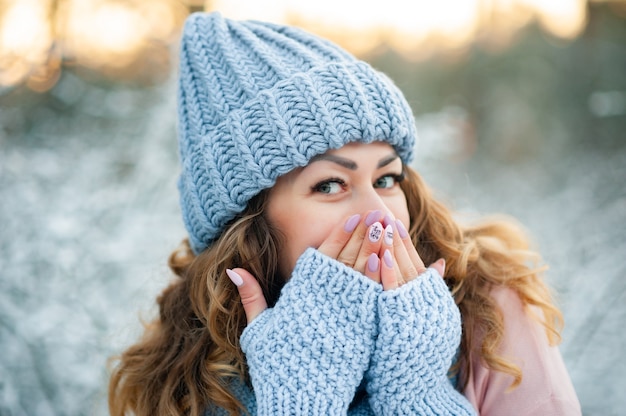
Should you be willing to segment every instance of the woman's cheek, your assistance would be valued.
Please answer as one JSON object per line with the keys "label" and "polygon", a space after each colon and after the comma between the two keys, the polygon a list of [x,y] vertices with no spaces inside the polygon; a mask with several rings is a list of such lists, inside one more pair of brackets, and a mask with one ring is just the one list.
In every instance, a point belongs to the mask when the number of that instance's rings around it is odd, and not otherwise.
{"label": "woman's cheek", "polygon": [[302,236],[301,245],[302,252],[304,252],[307,248],[312,247],[317,249],[330,235],[332,231],[334,225],[328,221],[322,221],[318,220],[310,223],[305,227],[306,231],[304,231]]}
{"label": "woman's cheek", "polygon": [[290,233],[287,234],[287,238],[285,242],[285,246],[280,251],[282,252],[281,259],[281,273],[287,278],[291,275],[299,258],[309,247],[318,248],[324,240],[319,232],[320,230],[308,226],[304,220],[299,227],[293,227]]}

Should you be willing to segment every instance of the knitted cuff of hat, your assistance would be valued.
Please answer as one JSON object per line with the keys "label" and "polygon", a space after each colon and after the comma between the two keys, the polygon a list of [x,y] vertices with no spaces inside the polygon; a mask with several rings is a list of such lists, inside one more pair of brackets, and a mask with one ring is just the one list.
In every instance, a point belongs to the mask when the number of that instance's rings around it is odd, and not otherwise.
{"label": "knitted cuff of hat", "polygon": [[367,389],[370,396],[370,404],[376,414],[401,414],[464,415],[474,414],[473,408],[465,398],[454,389],[447,376],[448,371],[460,342],[461,330],[460,313],[444,281],[435,269],[431,268],[414,280],[395,290],[383,292],[378,298],[379,334],[372,359],[372,363],[367,373]]}
{"label": "knitted cuff of hat", "polygon": [[256,397],[258,415],[299,414],[316,415],[345,414],[363,377],[373,351],[377,328],[376,313],[376,299],[381,290],[379,285],[357,272],[313,249],[309,249],[300,257],[290,281],[285,285],[275,306],[265,311],[244,330],[240,340],[242,349],[246,355],[248,367]]}
{"label": "knitted cuff of hat", "polygon": [[383,141],[392,145],[405,164],[411,162],[416,134],[412,111],[402,94],[389,78],[331,43],[298,29],[258,22],[228,20],[215,13],[192,15],[186,23],[182,41],[179,90],[179,145],[182,169],[179,185],[181,208],[193,251],[199,253],[217,238],[228,222],[245,209],[247,202],[262,190],[273,186],[277,177],[306,164],[314,156],[355,141],[364,142]]}

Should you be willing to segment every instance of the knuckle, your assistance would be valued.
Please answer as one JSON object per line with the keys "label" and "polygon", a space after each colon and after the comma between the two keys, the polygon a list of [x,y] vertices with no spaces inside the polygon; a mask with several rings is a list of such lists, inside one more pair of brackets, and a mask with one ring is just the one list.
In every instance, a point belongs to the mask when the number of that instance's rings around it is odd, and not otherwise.
{"label": "knuckle", "polygon": [[258,293],[247,293],[241,295],[241,302],[244,306],[247,305],[253,304],[256,302],[260,301],[261,297],[262,296]]}
{"label": "knuckle", "polygon": [[409,280],[414,278],[418,276],[419,274],[417,268],[412,265],[411,266],[405,267],[403,270],[402,275],[404,280]]}
{"label": "knuckle", "polygon": [[342,263],[348,267],[353,267],[355,263],[356,259],[356,258],[345,256],[340,255],[336,260]]}
{"label": "knuckle", "polygon": [[334,246],[340,246],[346,245],[344,244],[350,239],[343,235],[335,235],[330,237],[330,244]]}

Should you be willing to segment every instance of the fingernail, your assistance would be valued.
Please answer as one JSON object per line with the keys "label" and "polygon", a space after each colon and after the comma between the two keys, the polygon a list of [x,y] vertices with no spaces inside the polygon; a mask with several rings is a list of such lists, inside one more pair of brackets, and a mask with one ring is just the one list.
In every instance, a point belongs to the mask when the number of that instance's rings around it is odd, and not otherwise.
{"label": "fingernail", "polygon": [[381,215],[381,211],[379,210],[375,210],[368,214],[365,220],[365,224],[369,227],[371,225],[379,219]]}
{"label": "fingernail", "polygon": [[385,264],[388,268],[392,268],[393,266],[393,258],[389,250],[388,249],[384,251],[383,259]]}
{"label": "fingernail", "polygon": [[393,222],[393,218],[387,213],[384,218],[383,223],[383,224],[385,227],[392,224]]}
{"label": "fingernail", "polygon": [[241,276],[232,270],[230,269],[226,269],[226,273],[232,282],[238,287],[243,285],[243,280]]}
{"label": "fingernail", "polygon": [[381,224],[379,222],[375,222],[369,229],[368,233],[368,237],[371,242],[375,243],[379,241],[381,237],[383,232],[383,228]]}
{"label": "fingernail", "polygon": [[409,236],[407,230],[402,222],[398,219],[395,222],[400,237],[403,239]]}
{"label": "fingernail", "polygon": [[446,262],[444,258],[442,258],[437,261],[437,262],[441,264],[442,269],[444,272],[445,273]]}
{"label": "fingernail", "polygon": [[393,228],[391,224],[390,224],[385,228],[384,237],[384,241],[386,245],[392,245],[393,243]]}
{"label": "fingernail", "polygon": [[356,214],[352,216],[345,222],[344,229],[346,232],[350,232],[354,231],[360,220],[361,216],[360,214]]}
{"label": "fingernail", "polygon": [[379,265],[379,261],[378,257],[376,253],[372,253],[369,257],[367,263],[368,270],[371,272],[377,272],[378,270]]}

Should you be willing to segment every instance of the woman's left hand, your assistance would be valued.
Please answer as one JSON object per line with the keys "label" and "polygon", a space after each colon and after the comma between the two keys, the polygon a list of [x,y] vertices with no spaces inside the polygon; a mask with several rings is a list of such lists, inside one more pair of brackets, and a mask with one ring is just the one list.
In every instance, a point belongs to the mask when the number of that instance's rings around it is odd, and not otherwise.
{"label": "woman's left hand", "polygon": [[[380,259],[380,279],[384,290],[391,290],[399,287],[413,280],[423,273],[427,270],[412,241],[405,227],[400,220],[394,220],[385,222],[392,222],[393,234],[393,244],[388,244],[389,240],[386,239],[381,248]],[[437,270],[442,277],[444,276],[445,262],[444,258],[439,260],[429,266]]]}

